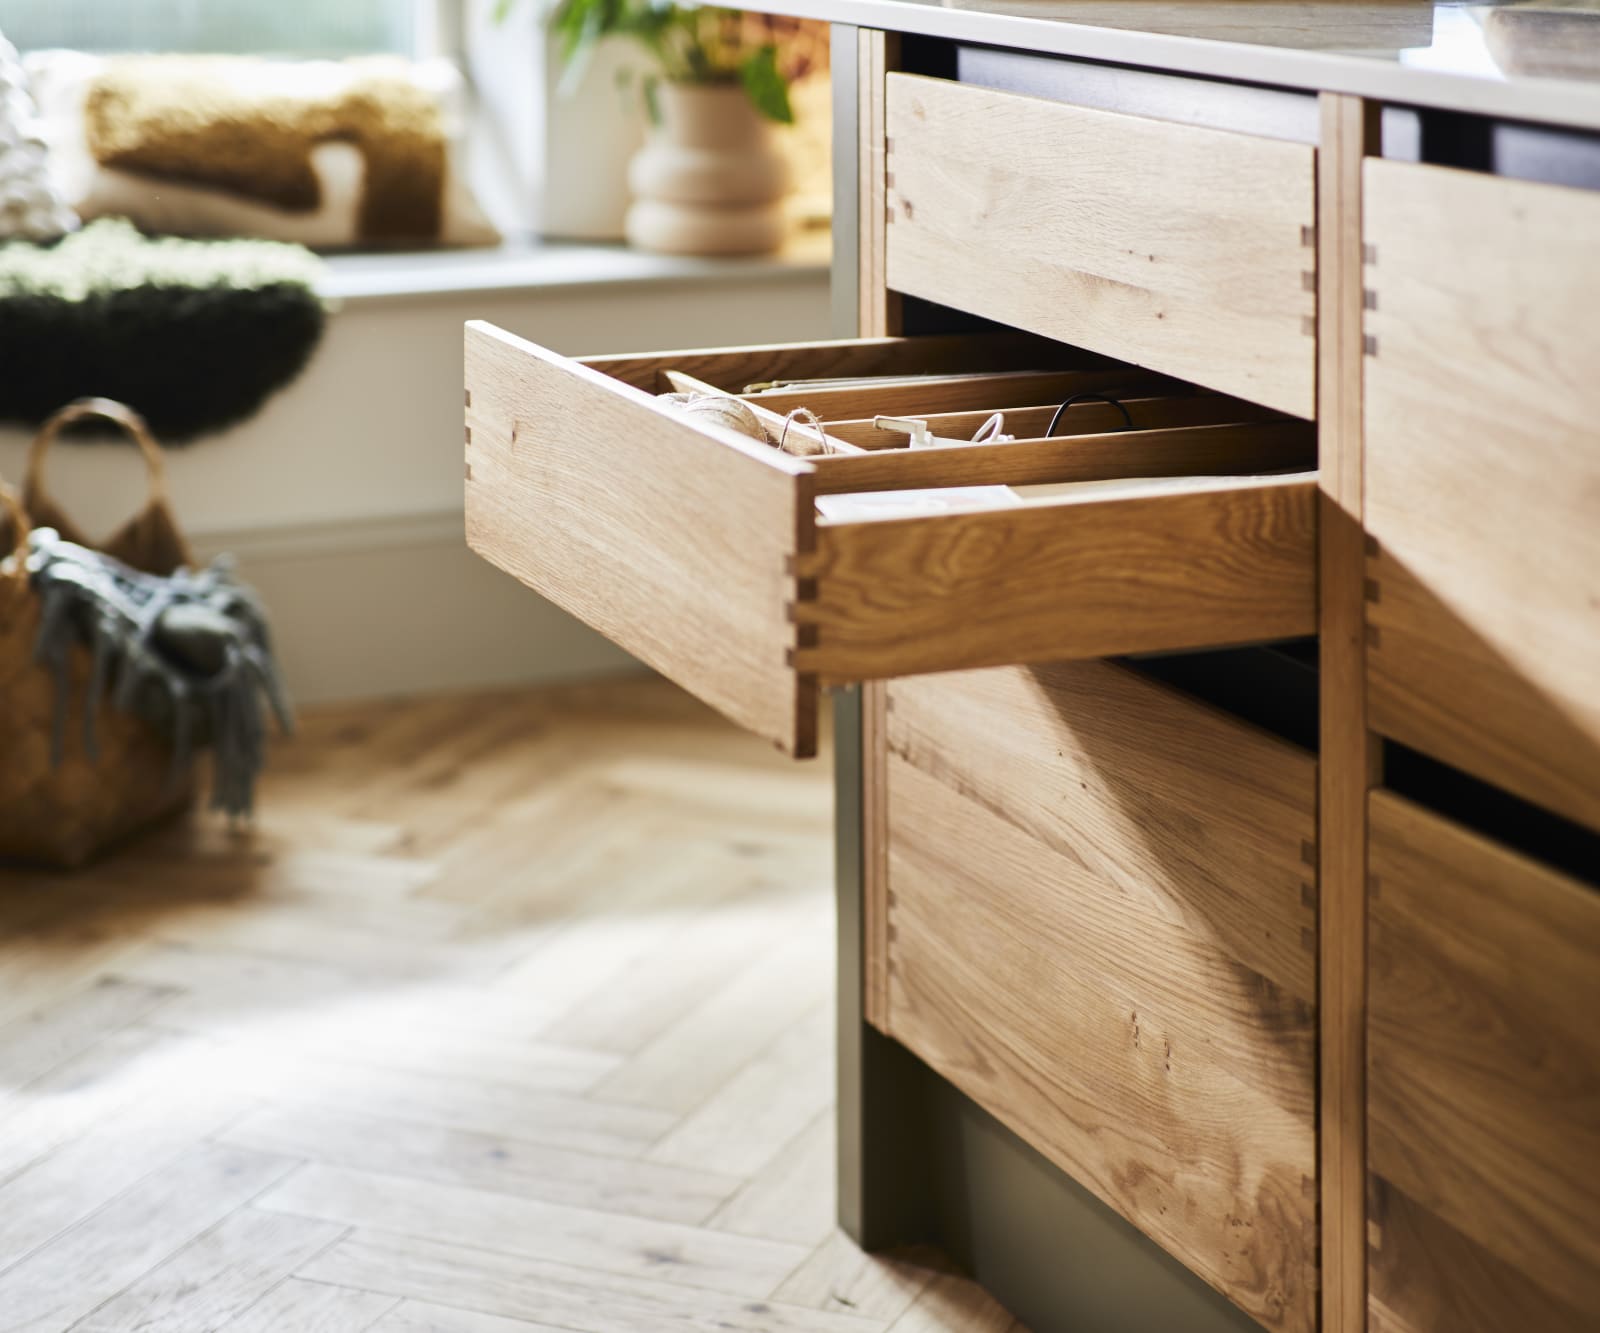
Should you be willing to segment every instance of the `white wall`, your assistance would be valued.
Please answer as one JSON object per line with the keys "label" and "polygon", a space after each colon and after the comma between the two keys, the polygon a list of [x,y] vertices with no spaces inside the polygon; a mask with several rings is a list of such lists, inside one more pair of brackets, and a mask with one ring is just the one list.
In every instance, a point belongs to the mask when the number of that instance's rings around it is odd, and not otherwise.
{"label": "white wall", "polygon": [[[828,337],[827,274],[820,262],[651,261],[619,251],[553,251],[517,276],[533,285],[482,289],[495,257],[461,258],[443,267],[454,290],[377,295],[384,290],[427,288],[426,268],[391,270],[371,261],[336,265],[328,289],[347,293],[309,369],[250,423],[170,453],[170,481],[179,517],[203,556],[229,548],[269,601],[291,685],[301,702],[560,678],[628,667],[629,658],[466,551],[462,536],[462,323],[483,318],[572,355]],[[137,504],[141,482],[132,450],[58,444],[50,461],[50,488],[91,532],[104,532]],[[28,436],[0,428],[0,476],[19,481]]]}

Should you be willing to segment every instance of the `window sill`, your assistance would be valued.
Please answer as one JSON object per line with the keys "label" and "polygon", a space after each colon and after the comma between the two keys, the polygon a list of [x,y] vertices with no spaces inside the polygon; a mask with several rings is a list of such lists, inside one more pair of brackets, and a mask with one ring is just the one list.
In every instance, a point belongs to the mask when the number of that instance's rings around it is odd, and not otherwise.
{"label": "window sill", "polygon": [[829,268],[830,246],[827,231],[799,235],[779,254],[747,258],[708,258],[649,254],[618,245],[576,244],[512,244],[490,249],[329,256],[320,291],[327,298],[341,303],[456,296],[465,293],[515,292],[548,288],[599,287],[653,283],[734,282],[785,278],[812,279]]}

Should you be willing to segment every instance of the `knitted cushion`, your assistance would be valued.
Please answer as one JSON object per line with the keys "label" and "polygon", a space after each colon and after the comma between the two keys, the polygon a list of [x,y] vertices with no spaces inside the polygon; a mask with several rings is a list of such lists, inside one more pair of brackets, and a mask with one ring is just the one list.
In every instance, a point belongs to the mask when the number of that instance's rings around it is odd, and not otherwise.
{"label": "knitted cushion", "polygon": [[117,399],[138,410],[163,442],[183,441],[244,419],[300,371],[320,338],[326,314],[314,287],[321,263],[301,247],[256,241],[194,241],[146,238],[125,222],[103,219],[47,248],[14,241],[0,248],[0,418],[36,426],[63,404],[87,395]]}

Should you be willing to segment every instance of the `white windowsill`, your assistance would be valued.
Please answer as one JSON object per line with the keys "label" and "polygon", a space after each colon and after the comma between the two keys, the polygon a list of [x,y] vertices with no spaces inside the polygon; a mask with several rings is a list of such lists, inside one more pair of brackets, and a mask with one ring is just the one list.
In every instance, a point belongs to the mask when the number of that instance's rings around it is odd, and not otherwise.
{"label": "white windowsill", "polygon": [[649,254],[622,246],[573,243],[513,244],[487,249],[330,256],[320,292],[334,301],[377,301],[482,292],[512,292],[540,288],[623,285],[641,283],[725,282],[793,278],[813,280],[830,266],[830,240],[826,230],[799,235],[781,252],[768,256],[726,259]]}

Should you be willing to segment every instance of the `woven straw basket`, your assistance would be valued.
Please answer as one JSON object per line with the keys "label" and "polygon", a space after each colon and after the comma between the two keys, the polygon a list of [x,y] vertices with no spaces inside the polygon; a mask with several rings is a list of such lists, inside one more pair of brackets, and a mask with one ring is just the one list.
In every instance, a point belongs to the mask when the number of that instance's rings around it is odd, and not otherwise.
{"label": "woven straw basket", "polygon": [[32,526],[55,526],[66,539],[90,545],[44,488],[43,457],[63,427],[86,416],[101,416],[121,426],[137,442],[150,470],[150,494],[144,509],[99,547],[140,570],[165,575],[191,559],[167,501],[161,453],[139,416],[119,403],[89,398],[70,405],[47,421],[32,445],[22,498],[0,484],[0,553],[15,552],[10,568],[0,567],[0,859],[65,868],[79,867],[118,840],[189,805],[193,792],[192,772],[172,774],[172,749],[147,722],[102,704],[96,718],[97,758],[86,753],[83,723],[91,666],[88,648],[74,648],[70,659],[65,714],[65,747],[60,765],[51,765],[52,735],[58,703],[55,676],[32,659],[42,609],[23,568],[27,536]]}

